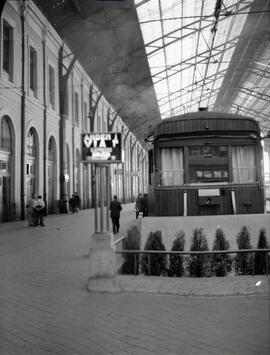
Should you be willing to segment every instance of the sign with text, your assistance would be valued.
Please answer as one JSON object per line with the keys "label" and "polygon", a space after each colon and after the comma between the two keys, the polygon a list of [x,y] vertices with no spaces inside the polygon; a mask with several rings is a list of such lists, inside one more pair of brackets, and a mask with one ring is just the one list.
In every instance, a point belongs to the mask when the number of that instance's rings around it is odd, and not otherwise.
{"label": "sign with text", "polygon": [[104,163],[102,162],[111,163],[118,163],[122,161],[121,150],[122,152],[121,145],[121,133],[108,132],[110,133],[92,133],[82,134],[82,160],[86,162],[95,163]]}

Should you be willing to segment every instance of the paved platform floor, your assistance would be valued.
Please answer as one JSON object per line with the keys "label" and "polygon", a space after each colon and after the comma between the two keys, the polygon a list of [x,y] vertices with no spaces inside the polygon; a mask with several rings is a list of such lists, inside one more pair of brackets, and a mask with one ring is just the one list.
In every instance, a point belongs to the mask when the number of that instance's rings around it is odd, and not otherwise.
{"label": "paved platform floor", "polygon": [[[0,224],[0,355],[103,355],[107,354],[122,355],[197,355],[227,355],[231,354],[240,355],[270,355],[269,336],[270,332],[269,317],[270,311],[269,292],[228,296],[197,296],[196,292],[189,296],[154,293],[148,293],[144,283],[144,292],[96,293],[87,292],[89,240],[93,230],[94,219],[93,210],[86,210],[77,214],[50,216],[45,219],[46,227],[28,227],[24,221]],[[122,233],[132,221],[136,223],[134,210],[125,207],[120,221]],[[163,290],[166,286],[167,278],[163,277]]]}

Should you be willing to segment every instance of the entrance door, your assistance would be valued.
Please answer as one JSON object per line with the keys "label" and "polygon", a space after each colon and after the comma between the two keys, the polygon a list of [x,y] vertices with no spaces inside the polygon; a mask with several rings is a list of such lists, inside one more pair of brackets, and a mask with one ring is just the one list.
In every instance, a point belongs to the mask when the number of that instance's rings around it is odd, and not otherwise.
{"label": "entrance door", "polygon": [[55,184],[56,178],[55,168],[56,164],[56,148],[55,139],[52,137],[50,137],[48,147],[48,213],[52,214],[53,213],[55,212],[55,192],[56,182]]}
{"label": "entrance door", "polygon": [[13,181],[14,174],[14,170],[11,175],[12,152],[14,151],[13,147],[12,142],[14,142],[13,127],[10,120],[6,115],[1,119],[0,117],[0,221],[8,221],[15,217],[15,208],[12,208],[13,204],[11,202],[12,195],[11,192],[12,188],[11,183],[11,176]]}
{"label": "entrance door", "polygon": [[3,221],[7,221],[11,220],[11,183],[10,172],[9,168],[10,164],[6,161],[0,160],[0,220]]}
{"label": "entrance door", "polygon": [[3,176],[2,179],[3,184],[2,187],[3,214],[3,221],[10,221],[11,219],[11,201],[10,190],[11,192],[10,185],[10,176]]}
{"label": "entrance door", "polygon": [[34,193],[38,194],[39,193],[38,188],[38,161],[37,159],[38,155],[36,134],[35,129],[31,128],[28,133],[26,142],[27,144],[26,149],[27,147],[26,169],[26,193],[27,201],[31,199],[31,195]]}

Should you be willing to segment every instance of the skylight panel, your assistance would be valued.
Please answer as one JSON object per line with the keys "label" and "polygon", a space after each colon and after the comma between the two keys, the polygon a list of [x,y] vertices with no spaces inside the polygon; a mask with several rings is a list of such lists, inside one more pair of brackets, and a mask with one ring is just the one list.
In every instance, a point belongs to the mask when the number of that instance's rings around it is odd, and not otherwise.
{"label": "skylight panel", "polygon": [[[150,0],[137,8],[138,16],[145,42],[147,55],[155,89],[162,117],[183,109],[190,110],[199,105],[207,104],[213,106],[218,90],[221,86],[239,36],[243,27],[246,18],[246,14],[235,16],[224,16],[224,11],[232,11],[236,12],[240,9],[248,9],[250,5],[246,3],[240,4],[234,0],[223,0],[221,14],[217,20],[214,15],[217,0]],[[136,5],[140,0],[135,0]]]}

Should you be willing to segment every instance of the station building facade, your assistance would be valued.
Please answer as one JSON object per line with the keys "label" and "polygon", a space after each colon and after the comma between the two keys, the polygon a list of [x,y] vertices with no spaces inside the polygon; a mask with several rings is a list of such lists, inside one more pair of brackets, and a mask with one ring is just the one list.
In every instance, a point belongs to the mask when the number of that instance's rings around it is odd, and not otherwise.
{"label": "station building facade", "polygon": [[93,164],[86,163],[81,160],[81,134],[92,131],[101,132],[113,131],[122,133],[122,163],[110,163],[110,177],[111,195],[116,194],[122,202],[132,202],[139,192],[146,193],[147,183],[147,153],[77,60],[73,56],[72,51],[32,1],[7,1],[1,17],[0,48],[0,222],[25,218],[27,202],[33,192],[43,195],[48,213],[58,213],[63,199],[67,201],[73,192],[78,192],[82,200],[82,208],[93,208],[94,197],[93,188],[95,181]]}

